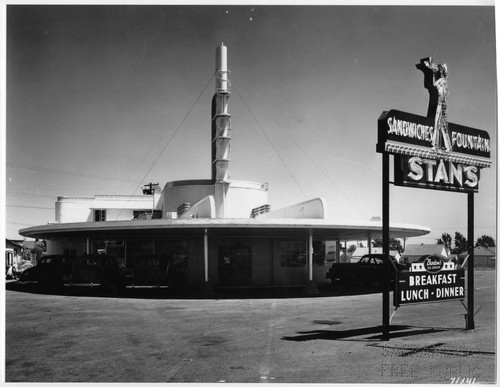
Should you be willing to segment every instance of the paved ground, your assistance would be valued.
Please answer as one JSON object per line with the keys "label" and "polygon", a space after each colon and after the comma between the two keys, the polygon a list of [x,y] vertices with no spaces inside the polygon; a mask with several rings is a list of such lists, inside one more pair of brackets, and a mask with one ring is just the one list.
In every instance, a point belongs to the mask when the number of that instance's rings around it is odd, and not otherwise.
{"label": "paved ground", "polygon": [[9,287],[6,293],[6,347],[5,380],[9,382],[208,382],[254,383],[261,382],[292,383],[447,383],[456,382],[494,383],[496,358],[495,315],[495,271],[476,271],[475,278],[477,315],[475,331],[465,331],[464,307],[457,301],[402,307],[394,314],[390,341],[382,341],[380,332],[382,300],[381,294],[284,298],[200,299],[121,297],[95,297],[73,294],[61,295],[37,294],[19,286]]}

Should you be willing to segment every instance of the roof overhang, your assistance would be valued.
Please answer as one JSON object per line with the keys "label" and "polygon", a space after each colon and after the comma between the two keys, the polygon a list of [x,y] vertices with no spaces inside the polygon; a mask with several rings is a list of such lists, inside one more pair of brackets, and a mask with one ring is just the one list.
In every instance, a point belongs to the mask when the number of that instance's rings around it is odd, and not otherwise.
{"label": "roof overhang", "polygon": [[[327,238],[345,240],[354,240],[377,239],[382,238],[382,222],[334,222],[329,219],[252,219],[197,219],[163,219],[93,222],[51,224],[27,228],[20,230],[20,234],[27,237],[43,239],[79,238],[120,238],[186,236],[203,236],[206,229],[209,236],[248,236],[271,237],[307,237],[312,234],[315,238]],[[390,225],[390,238],[414,237],[428,234],[431,230],[427,227],[414,225],[394,223]]]}

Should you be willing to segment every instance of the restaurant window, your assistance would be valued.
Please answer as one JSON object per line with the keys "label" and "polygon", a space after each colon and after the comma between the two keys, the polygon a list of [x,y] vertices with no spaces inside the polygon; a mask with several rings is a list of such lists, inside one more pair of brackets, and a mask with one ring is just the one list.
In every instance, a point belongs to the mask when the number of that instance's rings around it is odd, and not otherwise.
{"label": "restaurant window", "polygon": [[101,222],[106,221],[106,210],[104,209],[98,209],[94,210],[94,221],[97,222]]}
{"label": "restaurant window", "polygon": [[64,249],[64,255],[67,257],[73,257],[77,256],[77,252],[76,249]]}
{"label": "restaurant window", "polygon": [[179,238],[180,239],[175,238],[169,239],[166,238],[161,240],[155,240],[155,251],[160,259],[160,271],[166,274],[168,282],[173,286],[184,286],[188,279],[188,250],[189,244],[187,239]]}
{"label": "restaurant window", "polygon": [[326,262],[325,241],[321,240],[313,240],[313,264],[317,266],[326,266]]}
{"label": "restaurant window", "polygon": [[291,241],[281,241],[281,267],[296,267],[305,266],[306,262],[307,255],[306,242],[305,240],[295,240]]}
{"label": "restaurant window", "polygon": [[125,242],[122,240],[97,240],[95,244],[96,251],[93,252],[99,254],[104,254],[112,256],[116,259],[120,267],[125,267],[126,263],[125,254]]}

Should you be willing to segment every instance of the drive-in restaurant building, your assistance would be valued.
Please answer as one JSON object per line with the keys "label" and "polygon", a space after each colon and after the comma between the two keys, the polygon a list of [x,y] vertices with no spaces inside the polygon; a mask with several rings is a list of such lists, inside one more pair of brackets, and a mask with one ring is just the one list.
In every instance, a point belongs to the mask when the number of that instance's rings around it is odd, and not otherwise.
{"label": "drive-in restaurant building", "polygon": [[[180,286],[185,288],[246,286],[251,287],[301,285],[314,292],[316,284],[327,282],[325,275],[330,265],[340,259],[340,242],[352,240],[368,240],[382,237],[381,221],[349,222],[328,218],[326,202],[321,198],[315,198],[283,208],[273,209],[268,201],[268,183],[233,180],[229,172],[231,132],[231,116],[228,111],[230,88],[227,65],[227,47],[221,44],[216,51],[215,93],[212,102],[212,179],[170,181],[162,188],[151,184],[141,195],[97,195],[93,197],[59,197],[55,205],[55,222],[19,230],[23,236],[47,240],[47,253],[74,255],[105,253],[115,256],[123,267],[132,274],[139,261],[148,265],[160,275],[169,264],[182,273]],[[390,237],[401,238],[425,235],[431,231],[427,227],[402,224],[391,224]]]}

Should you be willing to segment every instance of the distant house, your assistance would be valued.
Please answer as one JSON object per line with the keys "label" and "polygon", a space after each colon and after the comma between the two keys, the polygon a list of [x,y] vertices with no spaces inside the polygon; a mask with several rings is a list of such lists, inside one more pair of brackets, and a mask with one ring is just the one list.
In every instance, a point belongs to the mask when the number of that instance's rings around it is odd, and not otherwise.
{"label": "distant house", "polygon": [[6,249],[6,259],[5,257],[6,264],[11,261],[15,250],[24,260],[30,260],[34,265],[37,260],[37,255],[34,251],[37,242],[29,240],[18,240],[6,239],[5,245]]}
{"label": "distant house", "polygon": [[[496,247],[490,247],[486,248],[482,246],[478,246],[474,248],[474,267],[489,267],[494,268],[496,264],[495,265],[496,257]],[[464,262],[468,255],[466,252],[459,254],[459,262]]]}
{"label": "distant house", "polygon": [[406,263],[411,263],[417,261],[421,256],[426,255],[436,255],[441,256],[444,258],[450,258],[450,253],[448,248],[446,248],[444,244],[408,244],[402,254],[403,260]]}
{"label": "distant house", "polygon": [[6,270],[10,267],[12,266],[13,262],[14,252],[16,251],[21,254],[22,248],[22,241],[6,239],[5,244],[5,264]]}
{"label": "distant house", "polygon": [[17,240],[7,239],[5,240],[6,246],[5,244],[6,249],[16,249],[20,254],[23,247],[23,240]]}

